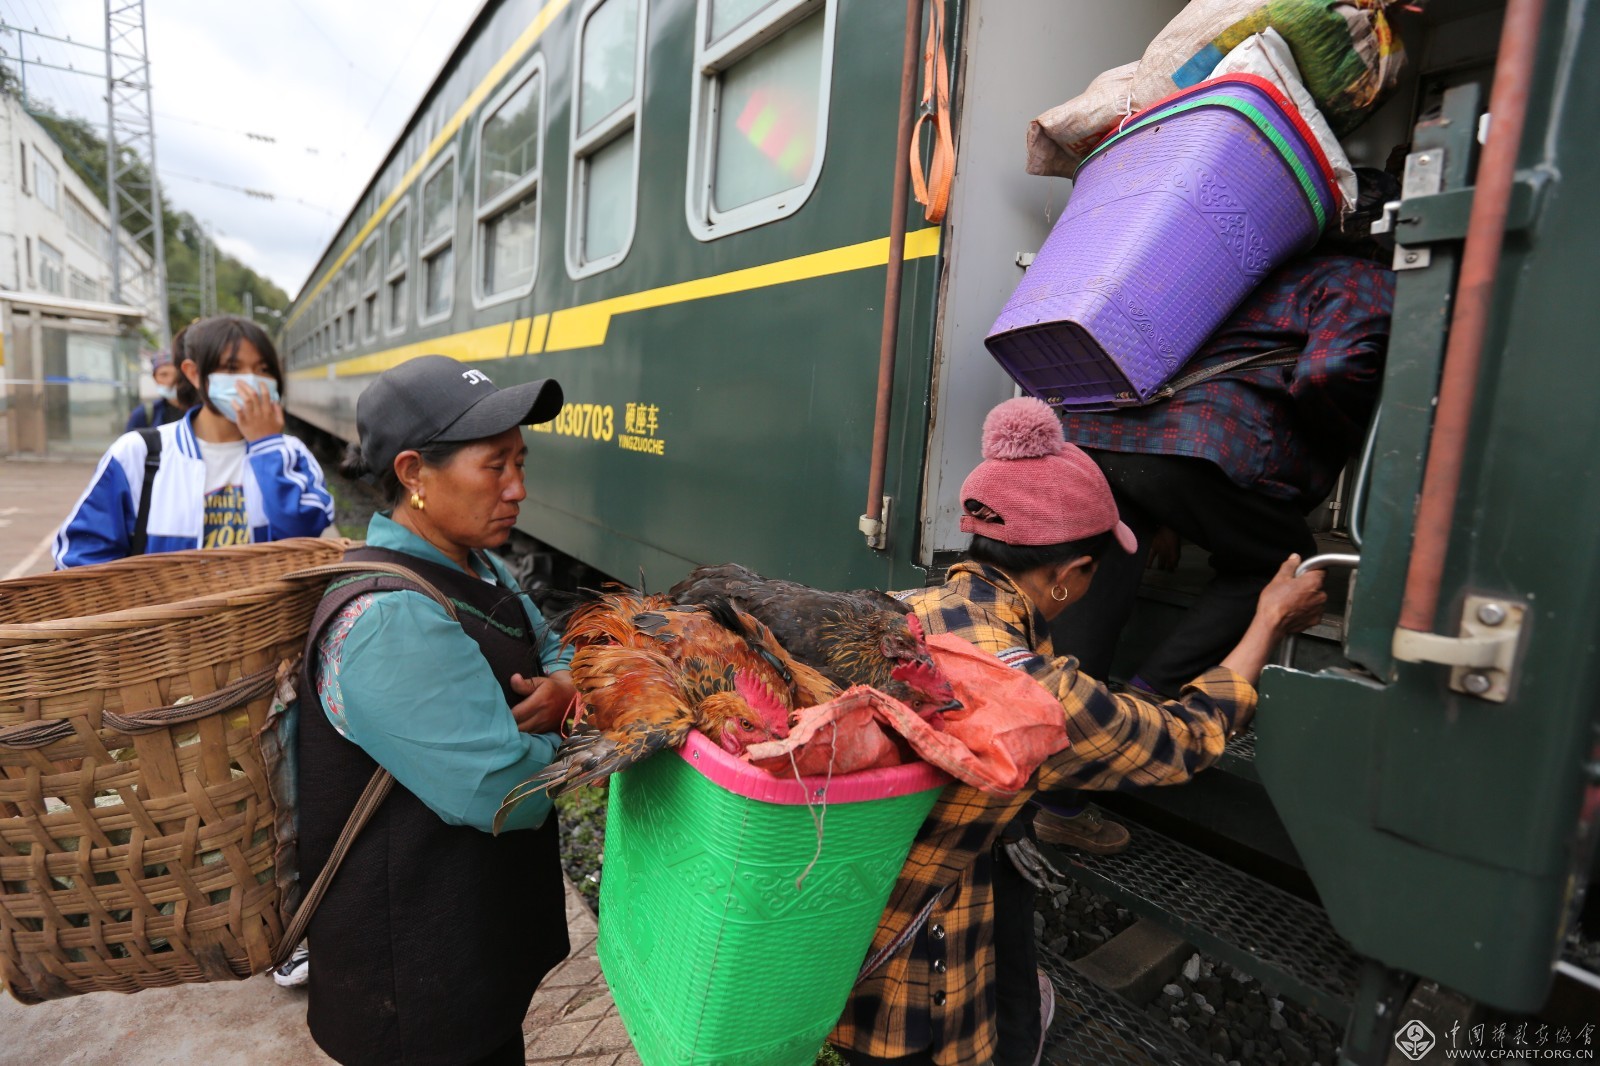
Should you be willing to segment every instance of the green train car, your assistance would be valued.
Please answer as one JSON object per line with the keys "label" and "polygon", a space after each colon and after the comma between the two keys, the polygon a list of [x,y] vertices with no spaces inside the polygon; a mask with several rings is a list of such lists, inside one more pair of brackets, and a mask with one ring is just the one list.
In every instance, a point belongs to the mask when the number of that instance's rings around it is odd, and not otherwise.
{"label": "green train car", "polygon": [[[983,412],[1015,390],[981,340],[1071,191],[1068,182],[1023,173],[1022,133],[1032,115],[1077,93],[1100,69],[1138,57],[1181,0],[950,0],[946,14],[957,163],[947,219],[935,226],[909,207],[898,318],[884,328],[906,8],[888,0],[488,0],[312,274],[285,323],[291,414],[331,436],[353,440],[355,398],[377,372],[432,351],[480,364],[501,384],[554,376],[569,401],[557,421],[531,432],[523,531],[566,559],[660,589],[697,563],[730,560],[821,586],[925,584],[962,549],[956,488],[975,461]],[[1482,1008],[1531,1013],[1546,1005],[1588,876],[1600,787],[1596,661],[1600,486],[1595,479],[1600,303],[1591,297],[1600,227],[1600,28],[1586,0],[1435,0],[1388,8],[1411,60],[1402,88],[1345,142],[1358,165],[1407,156],[1406,192],[1392,218],[1400,244],[1394,330],[1379,413],[1367,452],[1320,514],[1325,548],[1351,558],[1330,578],[1341,606],[1264,677],[1258,726],[1194,784],[1109,800],[1136,832],[1123,857],[1060,856],[1073,875],[1340,1022],[1349,1063],[1396,1056],[1395,1029],[1424,1020],[1436,1035]],[[1068,966],[1048,964],[1080,1009],[1052,1041],[1050,1062],[1171,1062],[1194,1053],[1144,1026],[1143,1012],[1074,982]],[[899,353],[888,398],[880,529],[866,536],[881,340],[887,332]],[[1147,585],[1135,629],[1149,639],[1193,597],[1197,560]],[[1515,110],[1524,130],[1496,168],[1493,129]],[[1461,430],[1430,445],[1437,409]],[[1459,486],[1424,473],[1431,454]]]}

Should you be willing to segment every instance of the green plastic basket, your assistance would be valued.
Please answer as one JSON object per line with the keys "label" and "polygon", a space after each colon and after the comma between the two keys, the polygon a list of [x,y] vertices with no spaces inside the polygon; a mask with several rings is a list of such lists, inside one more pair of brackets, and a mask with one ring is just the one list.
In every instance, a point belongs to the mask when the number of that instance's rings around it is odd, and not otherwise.
{"label": "green plastic basket", "polygon": [[[840,1015],[914,836],[949,778],[922,763],[833,778],[782,779],[751,766],[695,733],[677,756],[665,752],[611,779],[597,953],[621,1017],[644,1066],[809,1066]],[[813,814],[826,798],[822,852],[799,889],[795,882],[818,852]]]}

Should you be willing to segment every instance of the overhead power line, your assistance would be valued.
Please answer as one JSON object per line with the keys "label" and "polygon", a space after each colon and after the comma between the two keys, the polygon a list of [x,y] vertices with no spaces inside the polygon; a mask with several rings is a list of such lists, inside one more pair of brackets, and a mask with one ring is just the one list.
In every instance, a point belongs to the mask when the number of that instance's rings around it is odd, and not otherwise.
{"label": "overhead power line", "polygon": [[[316,146],[295,142],[280,140],[277,136],[238,128],[220,125],[216,123],[160,112],[156,116],[165,121],[174,121],[197,127],[240,136],[255,142],[288,149],[298,149],[309,155],[322,156],[324,151]],[[346,154],[342,151],[337,154],[337,158],[344,158]]]}
{"label": "overhead power line", "polygon": [[291,5],[299,12],[302,17],[327,43],[331,49],[343,59],[350,69],[370,80],[376,81],[377,77],[356,64],[334,37],[325,30],[298,0],[290,0]]}
{"label": "overhead power line", "polygon": [[436,0],[427,15],[417,24],[417,30],[398,62],[394,64],[390,76],[364,125],[371,125],[394,84],[395,79],[401,71],[407,68],[407,62],[444,0]]}
{"label": "overhead power line", "polygon": [[338,217],[334,212],[322,206],[294,197],[277,194],[269,191],[251,188],[220,181],[215,179],[178,173],[163,168],[162,176],[194,183],[207,185],[242,194],[251,198],[266,201],[292,203],[321,213],[334,218]]}

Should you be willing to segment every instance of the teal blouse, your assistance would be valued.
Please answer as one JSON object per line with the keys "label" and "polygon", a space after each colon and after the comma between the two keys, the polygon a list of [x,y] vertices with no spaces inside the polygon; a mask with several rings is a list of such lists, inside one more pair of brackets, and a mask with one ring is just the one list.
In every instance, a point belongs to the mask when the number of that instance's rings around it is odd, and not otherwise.
{"label": "teal blouse", "polygon": [[[358,597],[329,626],[319,644],[319,700],[335,728],[367,753],[448,824],[469,825],[487,832],[506,793],[552,762],[561,741],[558,735],[519,732],[502,690],[477,645],[430,597],[410,591],[389,591]],[[368,524],[367,543],[448,566],[457,565],[434,546],[381,513]],[[571,654],[525,593],[519,592],[541,650],[541,661],[547,673],[569,668]],[[508,818],[502,831],[539,826],[551,808],[542,792],[522,803]],[[515,590],[519,586],[500,560],[486,553],[474,553],[474,568],[482,579]]]}

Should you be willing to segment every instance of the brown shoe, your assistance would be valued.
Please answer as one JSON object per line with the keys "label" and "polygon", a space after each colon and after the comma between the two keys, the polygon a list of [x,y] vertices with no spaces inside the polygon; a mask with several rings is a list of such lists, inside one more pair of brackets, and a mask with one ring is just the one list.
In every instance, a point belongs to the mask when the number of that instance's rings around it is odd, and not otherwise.
{"label": "brown shoe", "polygon": [[1130,838],[1128,830],[1120,824],[1103,818],[1096,807],[1088,806],[1076,816],[1067,817],[1045,809],[1038,810],[1034,822],[1034,831],[1039,840],[1054,844],[1075,847],[1096,854],[1113,854],[1121,851],[1128,845]]}

